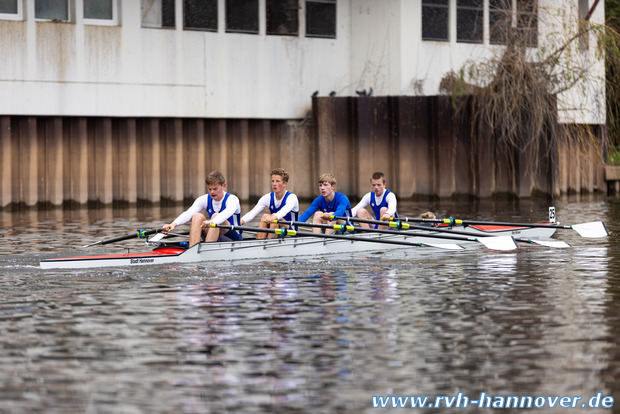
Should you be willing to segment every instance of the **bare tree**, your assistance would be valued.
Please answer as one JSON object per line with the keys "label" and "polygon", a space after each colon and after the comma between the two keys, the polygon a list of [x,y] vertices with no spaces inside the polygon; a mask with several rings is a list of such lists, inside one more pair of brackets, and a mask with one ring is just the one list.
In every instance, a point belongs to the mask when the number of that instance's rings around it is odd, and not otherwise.
{"label": "bare tree", "polygon": [[[590,10],[580,11],[564,7],[555,9],[538,10],[536,0],[516,2],[521,7],[513,10],[511,1],[494,0],[490,3],[498,8],[491,10],[491,39],[505,45],[498,54],[484,60],[467,62],[458,73],[447,74],[441,87],[455,98],[462,94],[471,94],[472,100],[453,99],[459,110],[466,105],[473,111],[472,136],[478,133],[480,126],[493,134],[497,151],[504,154],[514,170],[515,154],[520,151],[530,160],[528,167],[530,173],[538,169],[537,161],[550,155],[560,141],[569,137],[558,126],[558,116],[581,125],[570,136],[589,143],[593,142],[593,133],[581,119],[587,118],[603,120],[605,115],[604,84],[615,81],[620,74],[620,53],[617,33],[605,25],[592,23],[590,19],[598,0]],[[606,80],[603,61],[606,55],[613,58],[614,78]],[[537,31],[539,19],[545,23],[544,27],[553,29],[541,37]]]}

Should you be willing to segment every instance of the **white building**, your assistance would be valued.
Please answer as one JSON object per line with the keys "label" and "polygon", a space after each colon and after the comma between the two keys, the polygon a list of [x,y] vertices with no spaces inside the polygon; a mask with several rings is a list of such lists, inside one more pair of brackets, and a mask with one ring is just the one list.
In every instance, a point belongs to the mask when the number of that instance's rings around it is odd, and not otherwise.
{"label": "white building", "polygon": [[[0,3],[0,48],[4,57],[0,70],[0,115],[114,116],[299,119],[309,113],[312,93],[355,96],[356,90],[373,90],[374,95],[437,95],[441,79],[450,71],[458,71],[468,59],[484,59],[504,48],[493,36],[490,27],[505,0],[5,0]],[[533,45],[549,45],[561,24],[588,11],[596,0],[539,0]],[[597,114],[591,113],[577,120],[604,124],[604,106]],[[591,19],[595,22],[604,22],[604,6],[600,1]],[[603,86],[599,83],[588,99],[595,102],[600,98]],[[508,0],[513,11],[523,12],[521,0]],[[603,71],[600,61],[596,70]]]}
{"label": "white building", "polygon": [[[561,149],[550,175],[539,181],[534,177],[505,177],[505,168],[488,172],[498,161],[485,153],[485,173],[463,174],[483,162],[464,167],[476,156],[474,147],[462,148],[454,159],[438,153],[443,146],[456,144],[445,120],[439,127],[430,125],[438,121],[432,111],[423,115],[426,129],[413,124],[405,113],[400,136],[394,138],[393,131],[369,132],[386,100],[356,100],[358,94],[395,98],[437,95],[445,75],[458,71],[469,61],[482,62],[501,53],[506,47],[493,28],[501,16],[510,16],[510,25],[530,34],[528,51],[536,60],[577,31],[579,17],[584,18],[596,3],[591,21],[604,22],[604,3],[597,0],[0,0],[0,172],[0,208],[15,205],[89,203],[184,201],[204,192],[203,176],[214,168],[224,172],[238,195],[246,201],[269,190],[268,175],[275,162],[293,173],[297,195],[308,198],[315,194],[314,177],[329,170],[339,175],[339,188],[353,196],[365,192],[369,170],[387,171],[401,196],[471,194],[482,197],[504,192],[526,196],[536,191],[558,194],[602,189],[602,166],[596,147],[588,158],[570,149]],[[577,84],[557,100],[561,122],[593,124],[603,136],[605,119],[603,64],[595,55],[594,41],[582,38],[563,61],[588,69],[588,82]],[[350,111],[354,103],[364,107],[353,130],[363,131],[364,137],[332,127],[336,107]],[[321,101],[319,133],[308,135],[307,119],[317,101]],[[354,98],[312,100],[311,95]]]}

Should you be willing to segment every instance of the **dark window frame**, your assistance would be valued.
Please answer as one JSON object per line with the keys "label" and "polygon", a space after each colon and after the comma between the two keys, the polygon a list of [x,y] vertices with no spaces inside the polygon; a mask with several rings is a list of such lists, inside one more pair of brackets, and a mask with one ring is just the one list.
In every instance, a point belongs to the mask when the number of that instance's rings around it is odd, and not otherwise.
{"label": "dark window frame", "polygon": [[42,17],[41,13],[45,10],[41,10],[38,6],[47,0],[35,0],[35,20],[51,21],[55,21],[70,22],[72,18],[72,11],[68,0],[59,0],[59,3],[64,3],[66,7],[66,15],[43,15]]}
{"label": "dark window frame", "polygon": [[[456,5],[456,31],[457,43],[473,43],[478,44],[484,42],[484,4],[483,0],[457,0]],[[472,31],[462,32],[465,28],[470,29],[469,24],[472,20],[472,17],[476,17],[471,26]],[[465,2],[476,3],[478,4],[461,4]]]}
{"label": "dark window frame", "polygon": [[[333,39],[337,38],[337,25],[338,19],[337,4],[337,0],[305,0],[305,9],[306,37],[315,38],[324,38]],[[327,9],[329,9],[329,20],[322,19],[318,18],[319,14],[324,16]],[[318,13],[320,9],[324,9],[322,13]]]}
{"label": "dark window frame", "polygon": [[[449,12],[449,0],[422,0],[422,28],[422,40],[427,41],[443,41],[448,42],[450,37]],[[442,19],[444,23],[443,30],[439,30],[431,33],[433,29],[435,29],[436,24],[441,22]]]}
{"label": "dark window frame", "polygon": [[299,0],[266,0],[266,35],[299,36]]}
{"label": "dark window frame", "polygon": [[[218,0],[183,0],[183,30],[192,30],[216,32],[218,31]],[[206,3],[207,10],[205,10],[205,14],[197,17],[195,11],[197,6],[195,1]]]}
{"label": "dark window frame", "polygon": [[506,45],[508,42],[508,33],[512,28],[513,13],[512,8],[512,0],[489,0],[489,43],[492,45]]}
{"label": "dark window frame", "polygon": [[526,46],[534,48],[538,47],[538,2],[537,0],[517,0],[516,5],[516,14],[517,18],[516,27],[518,31],[529,32],[526,36]]}
{"label": "dark window frame", "polygon": [[[0,16],[6,16],[11,17],[16,16],[20,14],[20,8],[22,1],[20,0],[12,0],[11,5],[7,5],[11,8],[10,9],[6,9],[4,10],[0,9]],[[12,6],[14,6],[14,10],[13,8]]]}
{"label": "dark window frame", "polygon": [[[225,0],[225,33],[231,33],[254,34],[259,34],[260,25],[259,22],[260,15],[259,10],[259,0]],[[243,17],[237,19],[239,13],[231,13],[231,3],[235,2],[239,3],[241,1],[247,2],[245,12],[255,13],[255,18],[253,18],[251,22]],[[236,27],[231,27],[231,26],[239,25]],[[234,15],[235,19],[232,19]]]}

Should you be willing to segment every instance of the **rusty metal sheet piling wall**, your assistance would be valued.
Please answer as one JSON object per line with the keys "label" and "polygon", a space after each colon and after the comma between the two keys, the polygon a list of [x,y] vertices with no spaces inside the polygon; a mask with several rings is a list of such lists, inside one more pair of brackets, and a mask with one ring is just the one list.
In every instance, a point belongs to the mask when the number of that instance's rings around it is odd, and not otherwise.
{"label": "rusty metal sheet piling wall", "polygon": [[[255,200],[270,190],[270,169],[284,167],[292,174],[289,188],[305,201],[318,195],[316,180],[321,173],[333,172],[338,180],[338,190],[357,200],[369,190],[369,178],[373,171],[385,171],[389,188],[401,198],[491,197],[501,195],[524,197],[541,194],[555,196],[576,192],[593,192],[605,188],[601,147],[569,139],[542,161],[538,171],[529,175],[525,168],[530,161],[521,153],[516,158],[517,171],[511,174],[506,157],[499,155],[489,132],[480,124],[472,131],[467,114],[455,118],[449,97],[329,97],[313,98],[312,115],[303,120],[213,119],[0,116],[0,208],[151,203],[187,203],[205,192],[204,178],[210,170],[221,170],[227,178],[228,189],[244,200]],[[595,125],[593,132],[602,143],[604,128]],[[565,135],[572,135],[572,126],[561,126]]]}

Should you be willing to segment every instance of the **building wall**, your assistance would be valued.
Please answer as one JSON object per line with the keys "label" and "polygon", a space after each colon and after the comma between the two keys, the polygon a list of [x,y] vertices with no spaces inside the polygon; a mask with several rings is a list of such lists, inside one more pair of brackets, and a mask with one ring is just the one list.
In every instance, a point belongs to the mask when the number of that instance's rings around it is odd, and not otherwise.
{"label": "building wall", "polygon": [[[140,1],[120,1],[120,26],[102,26],[87,24],[77,11],[72,23],[41,21],[34,20],[34,0],[25,0],[24,21],[0,20],[0,50],[6,63],[0,66],[0,94],[11,99],[0,99],[0,115],[98,116],[120,116],[297,119],[304,118],[311,107],[310,96],[317,89],[323,96],[334,90],[344,90],[349,83],[349,0],[338,1],[337,39],[266,35],[263,10],[259,34],[226,33],[222,18],[217,32],[182,30],[182,1],[177,1],[177,29],[142,28]],[[259,0],[261,10],[265,9],[265,0]],[[219,0],[219,9],[224,10],[224,0]]]}
{"label": "building wall", "polygon": [[[336,39],[305,37],[305,0],[299,0],[299,36],[266,35],[265,13],[266,0],[260,0],[259,34],[226,33],[224,21],[225,0],[219,0],[220,19],[217,32],[183,30],[182,0],[176,2],[176,29],[142,28],[141,1],[119,1],[119,26],[89,25],[83,18],[83,0],[71,0],[75,10],[70,24],[34,20],[34,0],[20,0],[24,6],[23,21],[0,20],[0,52],[3,56],[0,77],[0,114],[7,115],[154,117],[264,119],[304,119],[311,108],[310,95],[317,91],[325,97],[333,90],[337,96],[356,96],[356,91],[373,89],[374,96],[437,95],[442,78],[450,71],[458,71],[469,59],[482,60],[501,53],[503,47],[488,44],[488,16],[485,12],[484,41],[478,44],[456,42],[456,0],[449,0],[450,13],[449,42],[422,41],[422,0],[338,0]],[[600,102],[605,90],[600,81],[603,65],[593,59],[593,48],[574,57],[587,62],[592,80],[584,96],[580,85],[573,90],[572,100],[580,99],[587,111],[564,111],[559,115],[563,122],[604,123],[604,114]],[[562,24],[578,15],[578,4],[585,1],[591,6],[595,0],[544,0],[540,0],[540,41],[545,47],[562,41],[552,33],[562,33]],[[604,2],[600,2],[592,19],[599,23],[604,21]],[[488,12],[488,1],[483,2]]]}
{"label": "building wall", "polygon": [[[369,174],[376,169],[386,170],[395,189],[405,197],[450,197],[462,194],[485,197],[501,193],[528,195],[534,190],[552,194],[600,190],[599,153],[592,148],[578,152],[588,160],[575,159],[575,150],[560,149],[554,180],[537,185],[538,179],[501,175],[502,160],[472,147],[474,137],[456,136],[440,98],[406,101],[416,95],[436,95],[442,77],[450,70],[458,70],[468,58],[481,59],[500,51],[501,47],[482,44],[457,43],[454,33],[456,0],[449,0],[451,33],[449,42],[421,41],[421,0],[338,0],[336,39],[312,38],[304,36],[304,1],[300,1],[300,36],[266,36],[264,0],[259,0],[261,20],[258,35],[225,32],[223,20],[224,0],[219,0],[220,18],[217,32],[182,30],[182,1],[176,1],[176,29],[143,28],[139,1],[119,1],[119,26],[88,25],[81,17],[82,0],[73,0],[75,17],[70,24],[34,20],[34,0],[24,0],[23,20],[0,20],[0,52],[4,57],[0,70],[0,208],[12,205],[160,202],[188,200],[204,191],[203,176],[212,169],[221,169],[229,178],[232,190],[247,201],[269,190],[267,177],[272,167],[281,166],[293,172],[292,188],[307,199],[316,194],[315,178],[324,171],[336,172],[341,190],[355,197],[365,193]],[[599,98],[604,90],[595,82],[583,97],[591,113],[566,119],[559,115],[560,122],[601,123]],[[540,0],[544,10],[558,10],[555,0]],[[585,0],[565,0],[563,9],[569,11]],[[372,98],[357,98],[356,91],[374,89]],[[601,22],[604,15],[601,1],[593,20]],[[567,167],[576,162],[585,167],[573,170]],[[541,37],[554,26],[541,28]],[[309,98],[314,91],[320,92],[317,100]],[[324,97],[333,90],[335,99]],[[455,151],[468,157],[454,157]]]}

